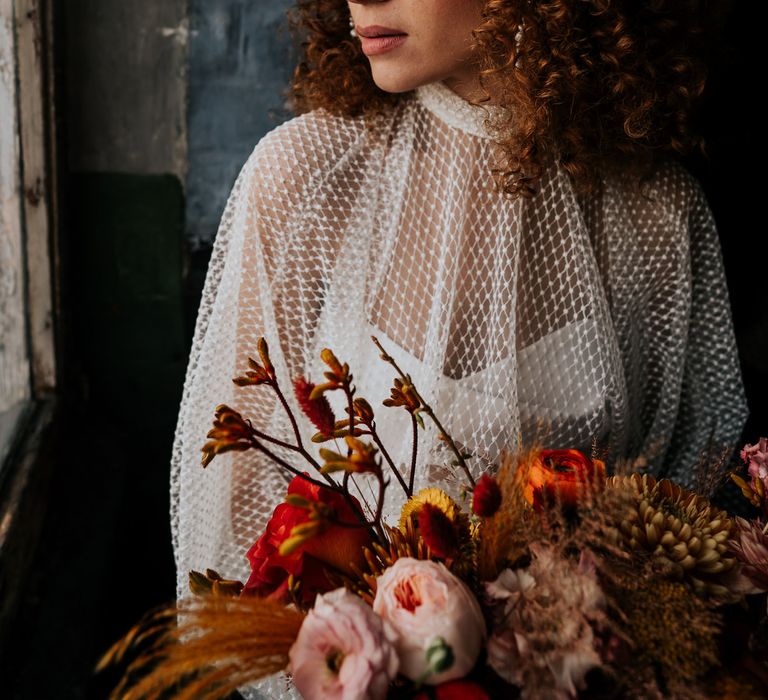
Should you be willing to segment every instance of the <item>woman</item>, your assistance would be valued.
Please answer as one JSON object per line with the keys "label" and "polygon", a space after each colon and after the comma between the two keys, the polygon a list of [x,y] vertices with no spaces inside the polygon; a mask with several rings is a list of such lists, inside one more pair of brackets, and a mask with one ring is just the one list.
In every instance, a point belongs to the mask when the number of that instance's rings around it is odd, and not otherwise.
{"label": "woman", "polygon": [[[217,404],[227,402],[267,433],[291,439],[292,427],[280,405],[264,387],[235,388],[231,379],[246,370],[259,336],[266,337],[282,386],[290,390],[289,377],[323,378],[319,351],[326,346],[351,365],[358,392],[373,404],[380,433],[397,464],[410,459],[410,418],[402,409],[382,408],[394,375],[368,336],[374,335],[410,376],[455,439],[476,456],[469,462],[477,474],[493,466],[501,450],[539,441],[549,447],[595,448],[612,465],[627,459],[690,485],[702,450],[734,446],[747,414],[715,224],[701,187],[674,157],[701,146],[688,117],[704,86],[704,69],[697,57],[696,3],[584,0],[520,3],[509,0],[300,0],[295,19],[305,33],[304,56],[293,85],[299,115],[260,140],[236,182],[215,241],[192,349],[173,451],[172,510],[179,597],[187,594],[187,571],[211,566],[229,577],[248,577],[245,555],[285,490],[283,476],[256,453],[228,453],[203,470],[199,456]],[[433,465],[447,462],[431,429],[422,438],[417,488],[442,478]],[[280,695],[279,682],[263,685],[267,694]],[[329,394],[338,417],[344,415],[337,395]],[[315,431],[304,421],[304,436]]]}

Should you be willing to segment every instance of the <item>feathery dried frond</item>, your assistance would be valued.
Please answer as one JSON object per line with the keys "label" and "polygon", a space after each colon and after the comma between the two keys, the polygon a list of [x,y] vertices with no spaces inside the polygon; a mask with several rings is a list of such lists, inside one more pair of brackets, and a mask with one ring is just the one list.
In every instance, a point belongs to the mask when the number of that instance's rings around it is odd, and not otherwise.
{"label": "feathery dried frond", "polygon": [[156,700],[173,687],[176,700],[196,700],[200,698],[223,698],[238,688],[284,669],[288,663],[288,653],[298,634],[305,614],[264,598],[246,597],[237,598],[204,596],[184,599],[173,605],[150,612],[105,654],[99,662],[96,671],[126,661],[134,651],[139,651],[138,657],[129,664],[125,675],[111,695],[111,700]]}

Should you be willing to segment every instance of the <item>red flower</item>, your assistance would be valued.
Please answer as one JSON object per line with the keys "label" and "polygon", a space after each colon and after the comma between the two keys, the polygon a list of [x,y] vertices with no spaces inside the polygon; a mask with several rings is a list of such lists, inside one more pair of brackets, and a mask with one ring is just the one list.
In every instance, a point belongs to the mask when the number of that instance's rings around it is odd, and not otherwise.
{"label": "red flower", "polygon": [[294,502],[301,499],[330,508],[334,517],[324,523],[318,532],[285,555],[280,554],[279,548],[290,536],[296,526],[309,521],[311,512],[309,508],[284,502],[276,507],[263,534],[246,554],[253,570],[241,595],[253,595],[285,600],[289,597],[289,575],[300,583],[300,595],[304,603],[311,604],[317,594],[329,591],[336,587],[325,573],[330,570],[348,574],[352,573],[352,565],[363,566],[363,547],[371,544],[369,529],[362,527],[343,527],[333,522],[358,523],[358,519],[351,507],[342,495],[297,476],[290,483],[287,492]]}
{"label": "red flower", "polygon": [[325,395],[314,399],[310,398],[312,392],[315,388],[315,384],[306,380],[303,376],[299,376],[293,379],[294,391],[298,401],[304,413],[308,417],[321,433],[328,436],[332,436],[335,429],[335,417],[330,403]]}
{"label": "red flower", "polygon": [[481,517],[491,517],[496,513],[501,505],[502,499],[501,489],[495,479],[485,474],[483,474],[478,481],[474,489],[473,496],[472,510],[477,515]]}
{"label": "red flower", "polygon": [[422,691],[415,696],[412,700],[490,700],[490,696],[482,687],[475,683],[463,680],[456,680],[441,684],[432,689],[431,694],[426,691]]}
{"label": "red flower", "polygon": [[575,507],[593,490],[601,486],[606,476],[604,461],[588,458],[580,451],[573,449],[564,449],[560,450],[542,450],[534,456],[524,494],[529,503],[539,512],[546,503],[554,503],[558,493],[564,508]]}
{"label": "red flower", "polygon": [[434,555],[445,559],[455,556],[458,552],[459,547],[458,536],[454,525],[441,509],[429,503],[425,503],[420,509],[418,515],[419,534]]}

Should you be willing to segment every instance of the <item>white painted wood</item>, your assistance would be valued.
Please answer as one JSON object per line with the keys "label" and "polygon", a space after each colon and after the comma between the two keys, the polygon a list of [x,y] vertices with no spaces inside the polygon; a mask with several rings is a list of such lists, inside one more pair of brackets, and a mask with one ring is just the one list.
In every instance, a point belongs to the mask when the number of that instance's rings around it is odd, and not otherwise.
{"label": "white painted wood", "polygon": [[20,195],[20,145],[18,137],[15,48],[13,26],[13,0],[0,0],[0,413],[30,396],[30,372],[25,321],[24,257]]}
{"label": "white painted wood", "polygon": [[55,389],[54,325],[53,321],[49,219],[49,182],[46,171],[45,115],[46,107],[44,64],[48,53],[43,38],[41,0],[15,0],[20,127],[22,158],[23,198],[26,250],[28,296],[27,311],[29,326],[33,392],[36,396]]}

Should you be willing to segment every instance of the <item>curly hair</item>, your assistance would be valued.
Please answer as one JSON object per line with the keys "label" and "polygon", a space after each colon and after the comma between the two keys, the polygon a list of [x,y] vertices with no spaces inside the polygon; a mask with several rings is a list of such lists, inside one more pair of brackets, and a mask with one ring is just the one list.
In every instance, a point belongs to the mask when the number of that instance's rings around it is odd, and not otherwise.
{"label": "curly hair", "polygon": [[[493,171],[499,189],[510,195],[534,196],[537,182],[545,168],[557,162],[568,172],[578,193],[592,192],[600,187],[602,175],[608,171],[637,183],[651,178],[660,161],[672,155],[707,154],[705,140],[696,127],[694,107],[704,93],[715,18],[706,0],[486,0],[481,23],[473,32],[483,99],[503,107],[504,121],[492,124],[503,156],[503,166]],[[299,0],[289,19],[302,40],[302,56],[291,83],[292,99],[296,113],[321,108],[342,116],[371,116],[392,108],[404,95],[384,92],[374,83],[368,59],[350,35],[347,0]]]}

